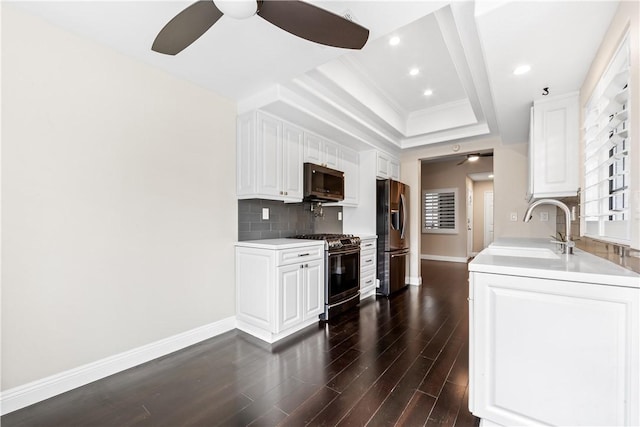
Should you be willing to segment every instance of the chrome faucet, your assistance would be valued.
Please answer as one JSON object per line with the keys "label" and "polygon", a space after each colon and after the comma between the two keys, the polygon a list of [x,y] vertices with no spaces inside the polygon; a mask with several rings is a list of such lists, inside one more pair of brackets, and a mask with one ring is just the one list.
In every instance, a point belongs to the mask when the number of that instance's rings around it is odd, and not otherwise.
{"label": "chrome faucet", "polygon": [[563,253],[573,254],[573,249],[575,246],[575,242],[571,240],[570,233],[571,235],[571,221],[572,217],[570,209],[564,203],[554,199],[540,199],[530,204],[524,216],[523,220],[525,223],[530,221],[532,217],[532,212],[537,206],[545,204],[553,205],[562,209],[565,215],[565,227],[566,225],[565,237],[566,241],[553,240],[553,242],[561,244],[563,249]]}

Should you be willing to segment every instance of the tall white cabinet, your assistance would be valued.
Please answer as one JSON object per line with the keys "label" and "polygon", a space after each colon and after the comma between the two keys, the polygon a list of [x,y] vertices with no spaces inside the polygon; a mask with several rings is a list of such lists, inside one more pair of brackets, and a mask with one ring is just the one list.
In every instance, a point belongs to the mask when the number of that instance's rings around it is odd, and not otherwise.
{"label": "tall white cabinet", "polygon": [[576,92],[565,95],[552,97],[534,102],[531,112],[529,151],[529,184],[528,195],[530,199],[565,197],[576,196],[579,188],[579,94]]}

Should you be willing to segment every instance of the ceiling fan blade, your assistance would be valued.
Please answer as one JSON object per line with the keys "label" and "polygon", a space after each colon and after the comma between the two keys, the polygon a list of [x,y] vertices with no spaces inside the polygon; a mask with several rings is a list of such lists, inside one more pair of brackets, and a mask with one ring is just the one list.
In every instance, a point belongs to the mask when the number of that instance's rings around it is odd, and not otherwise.
{"label": "ceiling fan blade", "polygon": [[215,5],[212,0],[201,0],[186,8],[167,23],[158,34],[152,46],[152,50],[161,53],[171,55],[175,55],[190,45],[209,29],[223,14]]}
{"label": "ceiling fan blade", "polygon": [[294,35],[313,42],[329,46],[352,49],[361,49],[367,41],[369,34],[369,30],[340,16],[305,2],[296,0],[282,1],[266,0],[260,3],[257,14],[264,19],[282,29]]}
{"label": "ceiling fan blade", "polygon": [[458,163],[457,162],[457,166],[464,164],[467,160],[467,158],[464,159]]}

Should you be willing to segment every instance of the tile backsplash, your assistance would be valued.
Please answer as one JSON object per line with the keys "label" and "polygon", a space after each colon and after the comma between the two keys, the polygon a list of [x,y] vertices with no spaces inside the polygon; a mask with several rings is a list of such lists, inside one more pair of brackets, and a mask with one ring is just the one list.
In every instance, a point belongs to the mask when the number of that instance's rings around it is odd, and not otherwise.
{"label": "tile backsplash", "polygon": [[[338,214],[342,212],[342,207],[336,206],[320,206],[308,202],[298,203],[288,203],[259,199],[250,199],[246,200],[238,200],[238,241],[291,237],[300,234],[325,233],[342,233],[342,221],[338,220]],[[269,210],[269,219],[262,220],[263,207]]]}

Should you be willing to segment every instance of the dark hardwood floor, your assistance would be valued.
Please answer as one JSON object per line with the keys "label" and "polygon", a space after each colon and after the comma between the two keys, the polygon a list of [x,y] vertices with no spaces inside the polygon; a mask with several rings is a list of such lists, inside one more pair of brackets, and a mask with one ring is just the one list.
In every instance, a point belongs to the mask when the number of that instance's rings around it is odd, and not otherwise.
{"label": "dark hardwood floor", "polygon": [[411,287],[390,298],[368,299],[360,308],[336,318],[327,325],[321,324],[272,349],[257,344],[242,334],[231,332],[2,417],[2,426],[245,426],[303,426],[362,426],[477,426],[479,421],[468,412],[468,345],[467,264],[422,261],[423,287]]}

